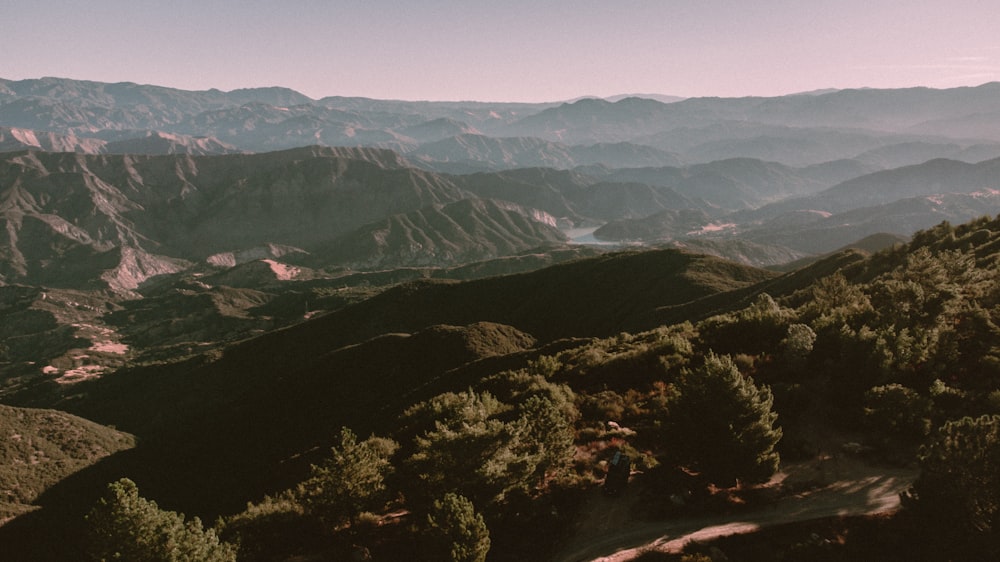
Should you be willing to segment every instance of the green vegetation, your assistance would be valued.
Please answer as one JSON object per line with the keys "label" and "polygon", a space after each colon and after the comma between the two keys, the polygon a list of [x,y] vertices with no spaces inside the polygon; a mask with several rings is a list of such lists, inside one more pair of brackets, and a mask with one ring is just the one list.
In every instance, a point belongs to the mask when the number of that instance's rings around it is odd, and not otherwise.
{"label": "green vegetation", "polygon": [[484,562],[490,547],[489,533],[482,516],[476,512],[472,503],[462,496],[450,493],[435,501],[427,518],[427,523],[423,533],[426,559],[453,562]]}
{"label": "green vegetation", "polygon": [[392,440],[372,437],[358,444],[356,435],[349,428],[342,428],[339,446],[332,449],[331,456],[319,465],[313,465],[310,478],[301,484],[298,492],[308,512],[327,524],[338,525],[355,520],[363,512],[381,510],[388,499],[385,481],[392,470],[390,458],[399,446]]}
{"label": "green vegetation", "polygon": [[908,497],[914,519],[927,526],[947,521],[947,526],[933,536],[930,542],[940,554],[965,559],[974,559],[982,553],[1000,551],[1000,415],[975,418],[967,417],[944,424],[933,436],[920,455],[921,474]]}
{"label": "green vegetation", "polygon": [[[865,538],[884,531],[889,544],[921,553],[961,552],[960,559],[979,559],[995,548],[1000,437],[1000,221],[982,220],[958,227],[945,224],[915,236],[912,243],[861,259],[851,252],[777,279],[766,274],[754,285],[733,281],[729,291],[699,290],[683,322],[657,326],[655,319],[678,313],[673,296],[615,297],[632,307],[593,330],[605,304],[539,328],[572,299],[556,299],[558,282],[590,268],[626,293],[626,276],[594,263],[571,263],[540,274],[460,283],[423,283],[398,287],[318,320],[228,349],[224,357],[120,374],[79,388],[69,406],[138,432],[144,441],[123,469],[160,500],[207,517],[221,516],[211,535],[231,543],[242,561],[302,557],[346,558],[366,551],[374,558],[423,557],[428,560],[541,560],[551,556],[575,525],[577,510],[602,481],[615,454],[628,455],[643,501],[640,515],[653,517],[727,509],[727,497],[753,498],[754,485],[768,480],[782,464],[843,454],[841,444],[856,440],[868,460],[922,470],[902,513],[886,521],[844,523],[837,545],[822,546],[801,538],[793,551],[811,557],[822,548],[856,558],[879,558],[885,553]],[[722,264],[668,252],[599,259],[629,267],[646,291],[668,291],[679,275],[638,274],[640,266],[661,259],[673,266],[688,264],[683,276],[720,275]],[[501,314],[514,325],[485,322],[426,327],[443,319],[466,319],[484,312]],[[122,482],[104,506],[127,500],[157,514]],[[511,307],[518,294],[531,294],[538,313]],[[390,325],[414,330],[357,340]],[[613,328],[630,322],[654,324],[629,333]],[[226,480],[234,463],[260,463]],[[552,282],[532,293],[524,287],[544,279]],[[490,294],[494,301],[470,304],[476,295]],[[949,535],[915,531],[955,527]],[[560,303],[546,309],[544,298]]]}
{"label": "green vegetation", "polygon": [[112,454],[134,447],[136,442],[132,436],[60,411],[19,408],[0,405],[0,522],[31,509],[31,505],[47,489],[72,474],[96,463]]}
{"label": "green vegetation", "polygon": [[699,370],[685,372],[677,385],[678,396],[670,405],[668,437],[676,446],[684,463],[698,469],[707,480],[722,486],[731,486],[738,482],[757,483],[766,481],[777,471],[780,458],[775,448],[782,435],[781,429],[774,426],[778,415],[772,411],[773,398],[768,387],[757,388],[752,378],[742,376],[731,357],[709,354]]}
{"label": "green vegetation", "polygon": [[219,540],[214,531],[204,529],[198,517],[186,520],[182,514],[161,510],[156,503],[140,496],[136,484],[126,478],[108,485],[106,494],[86,517],[90,532],[90,545],[89,552],[92,559],[101,562],[116,560],[159,562],[236,562],[235,549]]}

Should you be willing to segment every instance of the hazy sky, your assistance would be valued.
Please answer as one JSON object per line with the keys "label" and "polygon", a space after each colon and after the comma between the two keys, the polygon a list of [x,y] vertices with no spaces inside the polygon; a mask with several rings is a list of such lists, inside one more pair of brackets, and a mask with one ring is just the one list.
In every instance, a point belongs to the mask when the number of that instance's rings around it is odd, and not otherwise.
{"label": "hazy sky", "polygon": [[656,93],[690,96],[777,95],[822,88],[925,86],[943,88],[1000,80],[1000,3],[996,0],[528,0],[232,0],[0,0],[0,78],[18,79],[54,76],[112,82],[126,81],[192,89],[287,86],[314,98],[335,95],[404,99],[519,101],[556,101],[589,94]]}

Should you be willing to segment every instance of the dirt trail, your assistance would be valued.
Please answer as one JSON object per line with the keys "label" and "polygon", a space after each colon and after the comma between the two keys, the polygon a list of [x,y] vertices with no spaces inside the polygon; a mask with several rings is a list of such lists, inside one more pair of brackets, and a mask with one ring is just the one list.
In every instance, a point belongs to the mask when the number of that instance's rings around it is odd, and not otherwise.
{"label": "dirt trail", "polygon": [[690,540],[702,541],[738,533],[747,533],[769,526],[834,516],[873,514],[895,510],[899,505],[899,494],[910,486],[918,474],[915,470],[869,466],[855,459],[829,457],[787,467],[770,482],[770,486],[816,483],[821,486],[803,493],[783,497],[772,503],[733,514],[722,514],[693,518],[680,518],[654,522],[631,522],[627,514],[639,496],[633,489],[617,499],[594,498],[576,537],[553,559],[557,562],[626,562],[648,551],[679,552]]}

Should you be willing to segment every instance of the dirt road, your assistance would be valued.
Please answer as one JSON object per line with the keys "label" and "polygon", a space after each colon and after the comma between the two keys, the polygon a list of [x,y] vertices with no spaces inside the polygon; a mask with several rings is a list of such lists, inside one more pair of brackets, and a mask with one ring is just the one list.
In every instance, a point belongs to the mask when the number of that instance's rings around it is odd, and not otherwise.
{"label": "dirt road", "polygon": [[899,494],[910,486],[917,475],[916,470],[872,467],[850,460],[839,460],[822,466],[812,463],[796,465],[786,469],[772,480],[772,486],[810,478],[830,483],[805,493],[783,497],[770,504],[729,515],[722,514],[695,518],[680,518],[656,522],[632,522],[624,513],[637,499],[634,493],[615,499],[595,498],[593,507],[575,538],[553,559],[557,562],[622,562],[631,560],[648,551],[677,552],[688,542],[694,540],[702,541],[733,534],[753,532],[763,527],[835,516],[871,514],[892,511],[899,506]]}

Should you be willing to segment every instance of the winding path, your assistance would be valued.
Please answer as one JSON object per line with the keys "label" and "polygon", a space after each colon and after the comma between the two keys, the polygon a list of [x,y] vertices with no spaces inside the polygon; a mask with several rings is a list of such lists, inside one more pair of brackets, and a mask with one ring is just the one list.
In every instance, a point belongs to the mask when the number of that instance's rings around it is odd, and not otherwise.
{"label": "winding path", "polygon": [[[917,474],[915,470],[851,466],[831,468],[831,483],[806,493],[781,498],[772,503],[735,514],[723,514],[694,518],[681,518],[655,522],[628,523],[618,512],[628,511],[628,501],[615,507],[608,498],[595,499],[591,519],[570,543],[552,559],[557,562],[621,562],[632,560],[647,551],[678,552],[691,540],[703,541],[734,534],[753,532],[764,527],[836,516],[875,514],[893,511],[899,507],[899,494],[911,485]],[[593,520],[603,518],[612,519],[606,529],[595,528]],[[799,466],[798,470],[814,470]]]}

